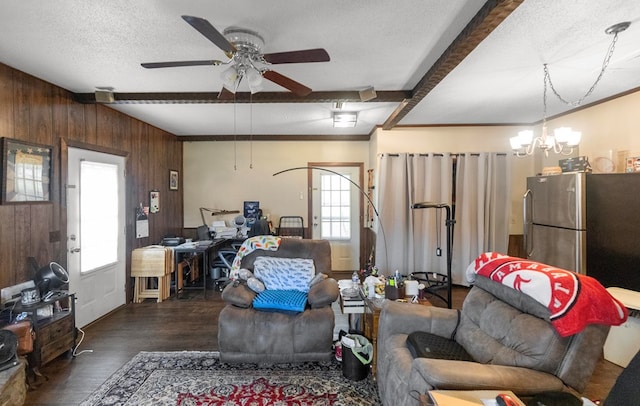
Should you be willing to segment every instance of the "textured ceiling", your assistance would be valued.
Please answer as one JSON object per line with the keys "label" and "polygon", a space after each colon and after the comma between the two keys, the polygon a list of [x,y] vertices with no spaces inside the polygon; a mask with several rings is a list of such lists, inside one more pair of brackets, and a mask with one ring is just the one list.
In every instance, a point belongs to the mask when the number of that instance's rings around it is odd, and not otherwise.
{"label": "textured ceiling", "polygon": [[[79,94],[91,93],[102,87],[113,88],[115,93],[218,92],[221,88],[221,65],[148,70],[141,67],[140,62],[205,59],[226,59],[224,53],[184,21],[180,15],[192,15],[205,18],[220,31],[229,26],[242,26],[259,32],[265,39],[265,53],[322,47],[328,51],[331,62],[277,65],[273,69],[319,92],[353,92],[372,86],[381,94],[386,91],[412,91],[486,2],[477,0],[328,1],[270,1],[138,0],[134,1],[60,0],[43,2],[32,0],[5,0],[0,3],[0,62]],[[541,120],[543,63],[548,63],[556,88],[568,99],[578,99],[595,79],[612,37],[604,33],[604,28],[621,21],[632,21],[631,27],[620,36],[610,68],[586,104],[640,87],[640,2],[625,0],[525,0],[397,123],[404,125],[504,123],[529,123]],[[113,108],[178,135],[367,135],[376,127],[384,124],[400,104],[397,98],[391,101],[374,100],[364,103],[346,103],[349,110],[359,111],[358,126],[349,130],[332,128],[332,99],[314,103],[236,103],[163,104],[157,103],[112,104]],[[573,108],[550,99],[549,116]],[[286,91],[282,88],[265,80],[264,93]],[[510,3],[496,0],[489,4]]]}

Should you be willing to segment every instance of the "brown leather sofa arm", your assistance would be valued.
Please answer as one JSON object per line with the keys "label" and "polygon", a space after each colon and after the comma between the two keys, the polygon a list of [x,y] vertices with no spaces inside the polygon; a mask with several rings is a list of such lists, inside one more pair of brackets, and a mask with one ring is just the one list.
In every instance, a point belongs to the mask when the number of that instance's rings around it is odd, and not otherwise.
{"label": "brown leather sofa arm", "polygon": [[238,307],[244,308],[248,308],[252,306],[252,303],[257,293],[252,290],[244,283],[240,283],[236,285],[233,283],[229,283],[225,288],[222,293],[222,298],[226,303],[234,305]]}
{"label": "brown leather sofa arm", "polygon": [[336,301],[339,295],[339,289],[337,281],[332,278],[327,278],[311,286],[308,293],[308,302],[313,309],[329,306]]}

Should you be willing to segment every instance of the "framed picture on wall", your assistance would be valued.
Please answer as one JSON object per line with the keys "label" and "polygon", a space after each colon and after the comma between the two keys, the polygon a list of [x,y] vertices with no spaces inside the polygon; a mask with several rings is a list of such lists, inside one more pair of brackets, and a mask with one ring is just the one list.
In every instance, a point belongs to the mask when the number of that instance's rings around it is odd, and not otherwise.
{"label": "framed picture on wall", "polygon": [[1,138],[2,162],[2,179],[1,204],[7,204],[51,202],[52,147],[8,138]]}
{"label": "framed picture on wall", "polygon": [[174,170],[170,170],[169,179],[169,189],[172,190],[178,190],[179,184],[179,172]]}

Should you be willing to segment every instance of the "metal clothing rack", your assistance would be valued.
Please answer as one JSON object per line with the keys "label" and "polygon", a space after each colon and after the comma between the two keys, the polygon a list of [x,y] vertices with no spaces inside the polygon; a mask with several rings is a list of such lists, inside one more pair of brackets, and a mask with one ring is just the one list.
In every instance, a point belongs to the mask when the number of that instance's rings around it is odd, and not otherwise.
{"label": "metal clothing rack", "polygon": [[[444,203],[420,202],[422,203],[416,203],[411,206],[412,209],[446,209],[446,215],[445,221],[446,231],[446,245],[447,255],[446,259],[447,267],[447,274],[443,275],[439,273],[429,272],[415,272],[411,273],[412,278],[418,281],[426,284],[425,291],[438,297],[447,303],[448,308],[452,308],[452,288],[451,283],[452,261],[452,239],[453,235],[452,231],[455,220],[451,220],[451,210],[450,206]],[[437,292],[443,288],[447,288],[447,295],[446,299]]]}

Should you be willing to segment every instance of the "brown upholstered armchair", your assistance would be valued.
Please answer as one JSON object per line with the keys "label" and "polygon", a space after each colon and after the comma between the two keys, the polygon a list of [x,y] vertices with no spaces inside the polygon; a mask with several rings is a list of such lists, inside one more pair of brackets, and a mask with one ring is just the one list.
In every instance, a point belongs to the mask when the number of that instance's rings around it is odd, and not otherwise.
{"label": "brown upholstered armchair", "polygon": [[[549,310],[527,295],[486,278],[478,278],[466,297],[460,314],[456,310],[386,301],[380,316],[378,334],[377,375],[380,395],[385,405],[418,405],[417,396],[433,389],[477,390],[484,389],[511,390],[518,395],[524,396],[547,391],[583,391],[602,353],[603,345],[609,329],[607,325],[591,324],[579,333],[566,337],[560,337],[549,322]],[[416,330],[425,331],[441,337],[451,338],[472,356],[473,361],[459,361],[447,359],[414,358],[407,345],[407,336]]]}
{"label": "brown upholstered armchair", "polygon": [[261,311],[253,308],[252,303],[257,294],[244,283],[227,285],[221,295],[227,304],[219,314],[218,341],[221,361],[228,362],[274,363],[313,361],[329,361],[332,356],[332,343],[335,318],[331,305],[338,298],[339,292],[337,282],[331,276],[331,249],[328,241],[281,238],[277,250],[269,250],[257,249],[241,258],[241,267],[253,271],[255,259],[261,256],[288,258],[312,258],[316,273],[324,273],[329,277],[311,286],[309,290],[305,310],[299,313],[291,313],[275,311]]}

